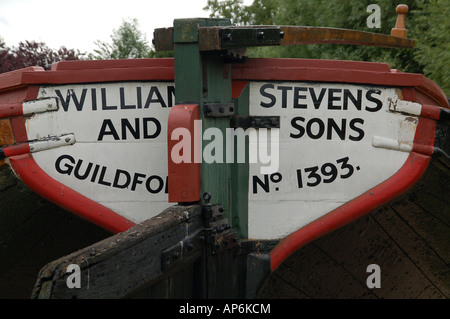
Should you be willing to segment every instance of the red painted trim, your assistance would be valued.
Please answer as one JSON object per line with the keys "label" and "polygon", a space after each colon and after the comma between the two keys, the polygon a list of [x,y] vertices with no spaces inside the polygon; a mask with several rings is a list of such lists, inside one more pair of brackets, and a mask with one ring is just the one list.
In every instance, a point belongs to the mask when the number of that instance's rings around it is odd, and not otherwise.
{"label": "red painted trim", "polygon": [[5,73],[0,75],[0,91],[4,90],[8,90],[35,84],[58,84],[81,83],[106,82],[131,81],[146,81],[151,80],[170,81],[174,81],[174,60],[171,58],[163,58],[161,59],[139,59],[117,60],[69,61],[59,62],[53,65],[51,71],[46,71],[42,68],[38,67],[31,67]]}
{"label": "red painted trim", "polygon": [[28,141],[28,138],[26,129],[25,124],[25,120],[23,116],[18,116],[20,117],[15,117],[11,118],[11,124],[14,136],[16,143],[24,143]]}
{"label": "red painted trim", "polygon": [[249,81],[245,81],[235,80],[237,81],[232,81],[232,98],[239,98],[241,95],[246,86],[248,85]]}
{"label": "red painted trim", "polygon": [[25,154],[30,152],[30,148],[28,143],[23,143],[25,144],[21,144],[4,148],[3,151],[5,155],[5,157],[9,157],[19,155]]}
{"label": "red painted trim", "polygon": [[[174,105],[169,113],[167,134],[168,146],[168,184],[169,202],[195,202],[200,200],[201,184],[200,174],[201,162],[199,157],[196,161],[195,153],[200,154],[200,142],[201,135],[196,136],[195,132],[196,128],[196,124],[195,120],[199,120],[199,105],[183,105]],[[191,158],[189,163],[182,162],[178,163],[174,162],[171,153],[174,146],[183,141],[183,136],[176,140],[172,139],[172,132],[178,128],[186,128],[190,133]],[[198,133],[201,134],[200,127],[197,127]]]}
{"label": "red painted trim", "polygon": [[271,269],[273,271],[288,257],[299,248],[328,233],[353,221],[394,198],[404,192],[411,186],[418,181],[427,168],[430,158],[425,155],[415,153],[411,153],[405,164],[402,167],[394,176],[355,199],[327,214],[281,240],[279,244],[270,252],[271,260]]}
{"label": "red painted trim", "polygon": [[[387,64],[368,62],[303,59],[256,58],[258,59],[248,59],[247,63],[243,64],[232,64],[232,77],[234,81],[238,80],[285,81],[299,81],[368,84],[370,85],[391,86],[402,88],[410,87],[416,89],[435,101],[433,104],[448,108],[450,108],[445,94],[439,86],[435,83],[421,74],[408,73],[404,73],[394,69],[391,70]],[[414,101],[414,99],[404,98],[407,100]]]}
{"label": "red painted trim", "polygon": [[135,224],[100,204],[87,198],[50,177],[40,168],[34,160],[31,154],[26,154],[9,158],[10,165],[23,182],[32,190],[41,196],[54,203],[66,210],[75,214],[114,233],[122,232],[135,225]]}
{"label": "red painted trim", "polygon": [[174,68],[174,58],[149,58],[147,59],[125,59],[103,60],[80,60],[64,61],[58,62],[52,65],[51,69],[52,71],[75,70],[84,70],[107,69],[118,69],[123,68],[127,69],[134,68],[157,67],[165,67]]}
{"label": "red painted trim", "polygon": [[440,109],[438,106],[434,106],[425,104],[423,104],[421,108],[421,112],[420,116],[425,117],[436,120],[439,120],[440,118]]}
{"label": "red painted trim", "polygon": [[424,76],[420,74],[414,74],[398,72],[394,70],[390,70],[388,65],[368,62],[342,61],[320,60],[296,59],[249,59],[247,64],[243,64],[233,65],[232,72],[232,79],[237,80],[295,81],[307,81],[353,83],[360,83],[376,85],[401,86],[418,86],[422,84]]}
{"label": "red painted trim", "polygon": [[[287,258],[298,249],[318,238],[351,222],[393,199],[411,187],[418,181],[425,171],[428,165],[434,150],[433,146],[435,138],[436,121],[430,118],[420,117],[417,126],[413,144],[413,150],[405,163],[396,174],[384,182],[376,186],[367,192],[316,220],[284,238],[280,242],[270,253],[271,259],[271,269],[273,271]],[[421,103],[421,99],[417,99],[416,89],[413,87],[407,87],[402,90],[404,99]],[[434,111],[426,107],[425,113],[434,115],[440,108],[436,106]],[[432,95],[437,98],[442,91],[439,91]]]}
{"label": "red painted trim", "polygon": [[46,71],[41,67],[29,67],[25,68],[0,74],[0,91],[6,89],[13,89],[18,87],[23,86],[23,74],[26,72],[36,72],[43,73]]}
{"label": "red painted trim", "polygon": [[16,103],[14,104],[6,104],[0,105],[0,118],[12,117],[17,116],[23,115],[23,107],[21,103]]}

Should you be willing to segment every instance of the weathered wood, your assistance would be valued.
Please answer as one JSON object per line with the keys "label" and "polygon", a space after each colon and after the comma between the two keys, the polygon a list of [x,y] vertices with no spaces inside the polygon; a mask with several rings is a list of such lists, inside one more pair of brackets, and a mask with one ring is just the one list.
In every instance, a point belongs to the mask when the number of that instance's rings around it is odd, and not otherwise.
{"label": "weathered wood", "polygon": [[23,299],[30,298],[39,270],[47,263],[112,235],[111,234],[97,226],[59,208],[28,189],[14,174],[8,165],[0,166],[0,284],[0,298],[14,299],[18,298]]}
{"label": "weathered wood", "polygon": [[[199,206],[172,206],[159,215],[144,222],[124,232],[113,236],[46,265],[40,272],[33,294],[33,298],[124,298],[143,289],[164,274],[162,268],[161,252],[177,243],[182,239],[191,235],[203,225]],[[81,288],[68,289],[66,282],[69,275],[66,270],[70,264],[76,264],[80,266],[81,272]],[[201,255],[201,249],[194,249],[188,258],[193,262]],[[185,260],[184,267],[189,264],[189,260]]]}
{"label": "weathered wood", "polygon": [[[447,199],[450,192],[450,168],[445,161],[433,158],[423,177],[409,190],[385,205],[358,220],[316,240],[300,249],[286,260],[275,272],[270,275],[258,294],[259,298],[388,298],[427,299],[450,298],[450,265],[448,260],[450,252],[450,229],[449,225],[450,207]],[[380,266],[381,274],[381,288],[367,288],[366,281],[370,274],[366,271],[369,264],[376,264]]]}
{"label": "weathered wood", "polygon": [[[259,26],[225,26],[215,27],[211,26],[198,28],[198,37],[199,47],[200,51],[222,50],[239,47],[278,45],[297,45],[329,43],[342,44],[376,46],[402,48],[411,48],[414,44],[414,40],[400,37],[369,32],[345,29],[321,27],[299,26],[279,26],[261,25]],[[155,30],[154,35],[154,44],[157,51],[174,50],[173,28],[160,28]]]}

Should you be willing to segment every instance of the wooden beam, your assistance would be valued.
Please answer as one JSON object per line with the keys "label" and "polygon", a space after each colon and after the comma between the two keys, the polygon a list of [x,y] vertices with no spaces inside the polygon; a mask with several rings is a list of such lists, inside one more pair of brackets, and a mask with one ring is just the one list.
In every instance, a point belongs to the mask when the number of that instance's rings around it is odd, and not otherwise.
{"label": "wooden beam", "polygon": [[298,26],[282,26],[281,29],[284,35],[279,45],[293,45],[316,44],[323,44],[327,43],[342,44],[359,45],[376,46],[398,48],[411,48],[414,44],[414,40],[393,36],[376,33],[344,29],[320,27]]}
{"label": "wooden beam", "polygon": [[[48,264],[40,272],[32,296],[37,299],[51,299],[92,298],[96,299],[107,298],[125,298],[147,287],[153,282],[167,275],[166,269],[173,271],[174,267],[163,267],[163,256],[167,257],[167,252],[172,250],[175,254],[174,246],[181,241],[196,235],[203,226],[203,220],[200,206],[172,206],[159,215],[133,227],[126,231],[113,236]],[[201,256],[204,246],[196,240],[188,254],[175,256],[183,261],[178,267],[185,267]],[[67,271],[70,264],[78,265],[80,269],[81,288],[69,288],[66,281],[72,273]]]}

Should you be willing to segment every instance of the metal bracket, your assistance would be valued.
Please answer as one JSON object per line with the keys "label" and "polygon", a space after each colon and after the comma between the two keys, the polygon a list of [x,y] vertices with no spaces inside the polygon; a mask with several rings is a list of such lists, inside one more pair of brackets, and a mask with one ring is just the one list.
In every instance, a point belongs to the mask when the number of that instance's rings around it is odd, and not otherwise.
{"label": "metal bracket", "polygon": [[204,244],[202,240],[201,236],[203,229],[199,229],[198,231],[180,241],[176,244],[163,251],[161,254],[161,267],[162,271],[166,271],[171,269],[182,262],[186,262],[187,259],[194,256],[197,256],[197,253],[200,253],[202,249]]}
{"label": "metal bracket", "polygon": [[232,103],[204,103],[204,115],[207,117],[225,117],[229,116],[234,115],[234,104]]}
{"label": "metal bracket", "polygon": [[280,116],[248,116],[236,115],[231,117],[230,122],[230,126],[233,128],[241,128],[246,129],[251,127],[254,128],[280,128]]}
{"label": "metal bracket", "polygon": [[267,45],[279,45],[281,39],[283,35],[280,28],[281,27],[271,26],[234,27],[232,27],[223,27],[219,30],[220,42],[220,46],[222,49],[238,47],[256,46]]}
{"label": "metal bracket", "polygon": [[223,207],[220,205],[211,205],[209,202],[211,197],[209,193],[205,193],[203,196],[205,203],[202,207],[202,212],[205,219],[205,228],[203,234],[203,239],[209,247],[209,252],[213,255],[220,253],[228,249],[230,249],[239,245],[238,235],[236,231],[232,229],[228,222],[228,218],[222,218],[224,211]]}

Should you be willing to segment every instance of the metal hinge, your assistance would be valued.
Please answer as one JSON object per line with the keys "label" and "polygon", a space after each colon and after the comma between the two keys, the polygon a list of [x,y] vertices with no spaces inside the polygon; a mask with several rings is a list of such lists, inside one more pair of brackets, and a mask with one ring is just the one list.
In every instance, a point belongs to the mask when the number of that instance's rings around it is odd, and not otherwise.
{"label": "metal hinge", "polygon": [[2,148],[0,148],[0,160],[8,157],[30,153],[34,153],[64,146],[72,145],[76,142],[74,134],[64,134],[66,135],[54,136],[50,136],[35,140],[34,140],[19,144]]}
{"label": "metal hinge", "polygon": [[232,103],[204,103],[204,115],[207,117],[225,117],[234,115],[234,104]]}
{"label": "metal hinge", "polygon": [[223,205],[211,205],[210,202],[211,194],[206,193],[202,196],[205,202],[202,206],[202,211],[205,221],[205,228],[203,232],[203,239],[206,243],[208,249],[212,255],[218,254],[228,249],[230,249],[239,245],[238,235],[236,231],[232,229],[228,223],[228,219],[223,217],[224,213]]}
{"label": "metal hinge", "polygon": [[248,116],[236,115],[231,117],[230,122],[230,126],[233,128],[237,128],[239,127],[244,129],[251,128],[280,128],[280,116]]}

